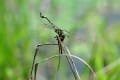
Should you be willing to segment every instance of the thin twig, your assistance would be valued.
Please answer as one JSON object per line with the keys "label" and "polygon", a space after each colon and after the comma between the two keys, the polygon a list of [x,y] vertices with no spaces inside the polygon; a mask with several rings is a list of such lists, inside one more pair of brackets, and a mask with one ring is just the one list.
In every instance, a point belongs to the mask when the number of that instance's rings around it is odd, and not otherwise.
{"label": "thin twig", "polygon": [[40,46],[49,45],[59,45],[57,44],[38,44],[36,47],[33,59],[32,66],[30,74],[30,80],[33,80],[32,75],[35,62],[36,58],[36,56],[38,52]]}
{"label": "thin twig", "polygon": [[[80,80],[80,77],[78,73],[74,62],[72,58],[69,56],[66,56],[68,62],[70,66],[70,68],[74,76],[75,80]],[[58,43],[59,46],[60,44],[60,48],[64,50],[65,54],[67,51],[68,55],[70,55],[70,53],[68,53],[69,52],[65,49],[63,43],[62,45],[63,41],[62,43],[59,37],[57,37]]]}
{"label": "thin twig", "polygon": [[38,66],[39,63],[36,63],[35,66],[34,76],[34,80],[36,80],[36,77]]}
{"label": "thin twig", "polygon": [[71,54],[72,55],[64,54],[60,54],[58,55],[54,55],[50,57],[44,59],[39,62],[40,63],[45,62],[57,57],[61,56],[65,56],[66,57],[67,56],[73,58],[74,58],[80,62],[81,62],[88,67],[88,68],[92,73],[94,76],[95,80],[97,80],[96,75],[96,74],[92,68],[86,61],[79,57]]}

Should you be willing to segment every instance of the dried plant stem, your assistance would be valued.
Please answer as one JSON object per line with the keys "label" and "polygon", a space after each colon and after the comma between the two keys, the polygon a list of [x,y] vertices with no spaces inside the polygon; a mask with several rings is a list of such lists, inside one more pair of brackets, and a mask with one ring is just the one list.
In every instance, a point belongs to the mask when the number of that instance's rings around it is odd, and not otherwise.
{"label": "dried plant stem", "polygon": [[[75,80],[80,80],[80,77],[78,73],[75,65],[73,60],[70,56],[66,56],[66,58],[69,64],[71,70],[74,76]],[[64,46],[62,41],[60,40],[59,36],[56,36],[58,41],[59,53],[59,54],[63,54],[62,52],[64,51],[64,54],[68,54],[69,55],[71,54],[69,53],[68,52]],[[59,60],[59,62],[60,62],[60,61]]]}
{"label": "dried plant stem", "polygon": [[94,79],[97,80],[96,74],[92,68],[86,61],[81,58],[71,54],[72,55],[64,54],[58,54],[60,55],[55,55],[44,59],[40,61],[40,63],[44,62],[49,61],[54,58],[61,56],[71,56],[71,58],[75,58],[76,59],[80,62],[81,62],[87,66],[90,71],[91,71],[94,76]]}
{"label": "dried plant stem", "polygon": [[36,77],[38,66],[39,63],[36,63],[35,66],[34,76],[34,80],[36,80]]}
{"label": "dried plant stem", "polygon": [[75,80],[80,80],[80,77],[75,64],[71,56],[69,55],[71,55],[70,51],[69,51],[66,49],[65,48],[67,47],[63,48],[65,49],[66,52],[69,56],[66,56],[66,58],[67,58],[69,63],[71,66],[72,71],[75,78]]}
{"label": "dried plant stem", "polygon": [[34,56],[33,59],[32,66],[30,74],[30,80],[33,80],[33,75],[32,77],[33,69],[35,64],[36,56],[38,52],[40,46],[49,45],[59,45],[57,44],[38,44],[35,50]]}

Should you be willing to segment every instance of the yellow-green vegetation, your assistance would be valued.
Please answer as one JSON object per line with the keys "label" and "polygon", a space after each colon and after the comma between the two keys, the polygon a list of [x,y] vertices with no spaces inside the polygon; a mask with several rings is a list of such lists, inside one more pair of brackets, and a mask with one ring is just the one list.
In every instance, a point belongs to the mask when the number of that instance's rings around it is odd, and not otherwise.
{"label": "yellow-green vegetation", "polygon": [[[69,47],[71,54],[75,55],[85,60],[92,68],[96,73],[97,77],[98,80],[120,80],[120,39],[120,0],[0,0],[0,80],[27,80],[29,76],[33,58],[34,53],[36,45],[40,43],[40,44],[47,43],[56,43],[56,41],[54,37],[55,35],[54,31],[50,28],[49,29],[48,22],[40,18],[39,13],[41,12],[46,16],[56,25],[62,29],[66,31],[66,30],[69,32],[66,32],[67,38],[64,43]],[[78,65],[77,60],[75,60],[77,65],[78,70],[80,74],[81,80],[89,80],[91,75],[91,73],[87,67],[84,64],[80,63]],[[49,55],[50,56],[58,54],[56,51],[59,50],[53,47],[49,46],[48,47],[44,47],[42,53],[38,52],[40,53],[37,58],[42,61],[44,57]],[[63,60],[64,64],[61,64],[62,65],[59,73],[63,74],[59,75],[60,79],[58,80],[70,80],[69,77],[71,75],[67,69],[70,66],[65,66],[65,64],[64,59],[60,62],[62,63]],[[53,60],[56,63],[52,63],[52,60],[48,61],[52,64],[52,66],[48,66],[48,71],[54,71],[54,73],[57,66],[57,61]],[[48,76],[47,77],[43,76],[42,75],[40,80],[45,80],[49,77],[49,80],[54,80]],[[41,63],[40,66],[44,65],[46,63]],[[54,74],[49,73],[53,76]],[[71,78],[71,80],[75,80],[73,79]]]}

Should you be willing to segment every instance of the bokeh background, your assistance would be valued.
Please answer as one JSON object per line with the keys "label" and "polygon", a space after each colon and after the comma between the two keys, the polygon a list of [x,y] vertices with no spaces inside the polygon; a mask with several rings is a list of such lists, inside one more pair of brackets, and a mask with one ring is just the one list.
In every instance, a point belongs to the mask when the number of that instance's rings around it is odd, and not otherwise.
{"label": "bokeh background", "polygon": [[[39,17],[39,15],[40,11],[51,20],[54,24],[58,26],[62,29],[69,31],[65,34],[67,35],[67,40],[66,38],[65,43],[69,48],[71,52],[71,53],[83,59],[93,68],[97,75],[98,79],[99,80],[120,80],[120,25],[120,0],[0,0],[0,80],[26,80],[29,76],[30,71],[33,57],[36,45],[38,44],[49,43],[54,43],[56,42],[54,37],[55,35],[54,31],[52,30],[47,22]],[[85,64],[80,64],[79,67],[80,75],[82,79],[83,80],[89,80],[88,76],[91,72],[83,65]],[[51,53],[55,53],[54,50],[58,50],[53,47],[47,47],[46,46],[45,51],[49,51],[49,55],[54,55]],[[62,80],[70,80],[68,79],[67,79],[61,75]],[[66,72],[66,68],[63,67],[61,70],[64,69]],[[44,56],[44,51],[43,54],[38,56]],[[48,79],[46,78],[45,80],[50,80],[50,78]],[[52,64],[52,65],[57,66],[57,65]]]}

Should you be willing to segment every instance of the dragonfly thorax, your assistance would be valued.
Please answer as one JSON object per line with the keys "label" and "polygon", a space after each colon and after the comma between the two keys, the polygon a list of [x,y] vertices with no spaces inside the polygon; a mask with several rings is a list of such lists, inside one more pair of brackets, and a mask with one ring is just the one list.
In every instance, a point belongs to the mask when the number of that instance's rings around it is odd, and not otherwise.
{"label": "dragonfly thorax", "polygon": [[62,43],[63,40],[64,42],[65,36],[65,35],[63,31],[64,30],[59,29],[55,29],[55,31],[58,35]]}

